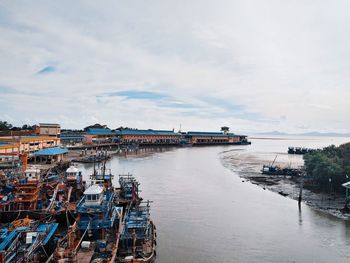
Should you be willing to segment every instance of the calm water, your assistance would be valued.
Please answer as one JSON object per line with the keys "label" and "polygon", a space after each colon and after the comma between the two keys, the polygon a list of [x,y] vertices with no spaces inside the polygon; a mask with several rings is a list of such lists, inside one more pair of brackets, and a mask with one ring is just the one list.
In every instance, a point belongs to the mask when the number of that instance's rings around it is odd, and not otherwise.
{"label": "calm water", "polygon": [[[253,140],[252,146],[227,146],[180,148],[141,156],[124,158],[114,157],[108,165],[115,174],[131,172],[141,181],[142,196],[153,201],[151,213],[156,224],[158,237],[157,263],[187,262],[310,262],[350,262],[350,224],[311,209],[304,204],[299,212],[297,202],[260,188],[250,183],[243,183],[235,172],[227,168],[223,157],[241,152],[274,154],[285,152],[288,146],[322,147],[332,143],[338,144],[347,140],[343,138],[334,140],[325,138],[302,140]],[[86,173],[91,172],[91,167],[85,165]]]}

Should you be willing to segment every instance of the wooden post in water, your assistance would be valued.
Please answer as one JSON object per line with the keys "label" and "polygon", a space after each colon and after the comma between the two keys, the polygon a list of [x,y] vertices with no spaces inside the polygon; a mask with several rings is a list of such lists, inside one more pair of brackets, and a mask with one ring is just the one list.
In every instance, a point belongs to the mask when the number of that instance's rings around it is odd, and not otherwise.
{"label": "wooden post in water", "polygon": [[304,179],[304,175],[302,172],[301,177],[300,190],[299,194],[298,203],[299,207],[301,206],[302,196],[303,183]]}

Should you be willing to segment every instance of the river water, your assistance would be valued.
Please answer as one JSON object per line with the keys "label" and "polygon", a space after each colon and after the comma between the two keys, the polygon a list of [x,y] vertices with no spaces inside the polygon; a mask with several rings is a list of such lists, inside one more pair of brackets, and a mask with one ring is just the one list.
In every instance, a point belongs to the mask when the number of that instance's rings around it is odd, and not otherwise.
{"label": "river water", "polygon": [[[348,141],[344,138],[337,139],[321,138],[294,139],[284,138],[283,140],[253,139],[251,146],[222,146],[179,148],[167,149],[160,152],[148,153],[125,157],[114,157],[107,165],[116,174],[133,173],[141,184],[141,197],[152,200],[151,215],[157,227],[157,263],[223,262],[350,262],[350,225],[348,221],[341,220],[303,205],[299,211],[297,202],[261,188],[248,182],[244,183],[229,163],[230,156],[246,152],[259,155],[273,156],[277,153],[284,154],[289,146],[322,147],[331,144],[337,144]],[[86,175],[92,172],[92,166],[83,166]],[[116,175],[115,182],[116,186],[118,179]],[[296,159],[301,157],[290,157]]]}

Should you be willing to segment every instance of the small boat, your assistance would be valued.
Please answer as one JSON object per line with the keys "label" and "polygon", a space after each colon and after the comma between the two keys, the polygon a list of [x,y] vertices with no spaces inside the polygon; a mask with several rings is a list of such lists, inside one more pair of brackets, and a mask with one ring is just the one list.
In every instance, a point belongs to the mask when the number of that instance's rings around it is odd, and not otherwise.
{"label": "small boat", "polygon": [[277,158],[277,154],[276,156],[271,164],[267,165],[263,165],[263,167],[261,171],[262,174],[269,175],[274,175],[279,176],[277,175],[288,176],[300,176],[301,172],[301,170],[300,169],[296,169],[289,167],[285,167],[283,168],[277,165],[274,165],[275,162]]}
{"label": "small boat", "polygon": [[97,163],[105,161],[110,159],[111,158],[110,155],[106,154],[100,154],[98,155],[91,155],[80,159],[76,159],[72,160],[73,162],[80,163]]}
{"label": "small boat", "polygon": [[269,175],[274,175],[279,176],[277,175],[284,176],[300,176],[301,172],[300,169],[296,169],[288,167],[281,168],[281,167],[274,165],[263,165],[262,171],[261,169],[262,174]]}
{"label": "small boat", "polygon": [[297,147],[288,147],[288,154],[295,154],[302,155],[316,151],[317,150],[309,148]]}

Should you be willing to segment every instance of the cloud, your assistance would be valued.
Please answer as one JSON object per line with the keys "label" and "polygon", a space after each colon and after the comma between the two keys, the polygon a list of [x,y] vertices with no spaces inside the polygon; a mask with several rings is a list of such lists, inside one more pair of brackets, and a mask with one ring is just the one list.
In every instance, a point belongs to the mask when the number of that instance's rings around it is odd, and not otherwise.
{"label": "cloud", "polygon": [[116,127],[121,125],[148,128],[171,128],[179,123],[191,130],[215,130],[224,124],[239,130],[279,130],[289,132],[298,132],[302,126],[312,130],[348,132],[350,125],[350,112],[348,108],[350,78],[348,71],[350,64],[350,20],[347,13],[350,3],[344,2],[332,6],[324,2],[310,2],[294,1],[287,4],[277,1],[237,1],[223,0],[218,3],[206,0],[194,0],[183,3],[155,0],[144,2],[126,1],[109,1],[105,3],[62,0],[58,2],[39,1],[24,3],[14,1],[0,2],[0,107],[2,114],[16,121],[15,125],[45,120],[61,122],[64,127],[80,128],[97,121]]}
{"label": "cloud", "polygon": [[174,108],[185,108],[189,109],[191,108],[195,108],[199,107],[193,104],[187,103],[183,101],[177,99],[169,95],[162,93],[148,91],[132,90],[123,90],[123,91],[104,93],[106,94],[99,95],[96,97],[106,97],[104,96],[113,97],[118,97],[125,98],[128,100],[145,100],[150,101],[156,103],[155,105],[159,107]]}

